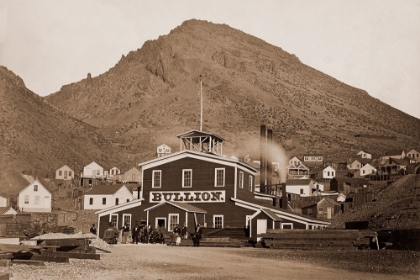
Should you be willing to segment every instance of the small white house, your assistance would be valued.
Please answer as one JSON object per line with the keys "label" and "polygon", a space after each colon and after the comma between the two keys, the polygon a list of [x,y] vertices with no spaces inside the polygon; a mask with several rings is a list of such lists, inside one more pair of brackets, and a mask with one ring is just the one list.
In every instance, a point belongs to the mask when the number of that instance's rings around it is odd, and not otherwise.
{"label": "small white house", "polygon": [[368,159],[372,159],[372,154],[362,150],[358,152],[357,155],[361,156],[361,158]]}
{"label": "small white house", "polygon": [[322,179],[333,179],[336,175],[336,171],[332,166],[329,166],[325,167],[322,171]]}
{"label": "small white house", "polygon": [[311,196],[312,195],[312,191],[311,180],[309,179],[288,179],[290,180],[286,180],[286,192],[288,193],[297,194],[303,197]]}
{"label": "small white house", "polygon": [[74,171],[66,165],[63,166],[56,170],[55,179],[68,180],[73,180],[74,178]]}
{"label": "small white house", "polygon": [[95,162],[92,162],[84,167],[81,176],[83,178],[103,178],[104,176],[104,169],[100,165]]}
{"label": "small white house", "polygon": [[21,212],[51,212],[52,206],[52,196],[50,192],[42,185],[42,183],[36,180],[26,187],[19,193],[18,198],[17,204],[18,208]]}
{"label": "small white house", "polygon": [[142,171],[136,167],[134,167],[121,174],[117,177],[117,180],[122,182],[125,183],[129,182],[132,183],[138,183],[142,182]]}
{"label": "small white house", "polygon": [[133,195],[131,191],[123,184],[115,184],[111,185],[98,185],[94,187],[89,191],[85,193],[84,198],[84,210],[98,210],[122,204],[134,200]]}
{"label": "small white house", "polygon": [[8,199],[4,197],[0,196],[0,207],[7,207],[8,205]]}
{"label": "small white house", "polygon": [[355,159],[351,161],[347,164],[347,169],[350,170],[358,170],[362,167],[362,163],[359,160]]}
{"label": "small white house", "polygon": [[108,175],[107,177],[112,178],[120,174],[121,173],[120,169],[117,168],[117,167],[113,167],[109,170]]}
{"label": "small white house", "polygon": [[377,171],[377,169],[368,163],[365,165],[361,168],[360,168],[359,172],[360,176],[364,176],[374,173],[378,172]]}
{"label": "small white house", "polygon": [[171,154],[171,148],[165,144],[163,144],[157,147],[157,157],[161,157]]}

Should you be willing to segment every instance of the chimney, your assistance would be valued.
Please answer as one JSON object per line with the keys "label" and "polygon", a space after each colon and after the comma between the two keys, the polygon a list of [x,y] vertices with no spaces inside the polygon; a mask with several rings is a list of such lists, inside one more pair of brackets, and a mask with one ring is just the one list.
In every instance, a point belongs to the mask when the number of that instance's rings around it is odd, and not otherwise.
{"label": "chimney", "polygon": [[281,183],[282,189],[281,206],[282,209],[287,210],[288,208],[288,200],[286,190],[286,183]]}
{"label": "chimney", "polygon": [[273,133],[272,129],[268,129],[267,132],[267,140],[266,159],[267,172],[266,175],[266,182],[269,187],[270,188],[271,188],[272,182],[272,147],[273,143],[272,139]]}
{"label": "chimney", "polygon": [[266,185],[266,175],[267,171],[266,160],[267,142],[266,135],[267,134],[265,125],[261,125],[260,130],[260,192],[265,193]]}

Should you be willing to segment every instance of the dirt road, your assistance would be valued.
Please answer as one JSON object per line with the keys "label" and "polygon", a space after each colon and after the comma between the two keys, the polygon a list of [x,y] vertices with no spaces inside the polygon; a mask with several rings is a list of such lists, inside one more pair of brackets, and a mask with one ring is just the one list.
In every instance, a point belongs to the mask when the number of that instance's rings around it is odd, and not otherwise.
{"label": "dirt road", "polygon": [[[10,279],[101,279],[106,280],[125,279],[169,279],[173,280],[182,279],[264,279],[383,279],[419,279],[418,272],[401,275],[377,274],[362,272],[347,271],[305,261],[281,259],[277,258],[255,257],[259,253],[265,254],[268,249],[244,248],[231,248],[181,247],[161,245],[130,244],[124,245],[119,244],[109,249],[112,253],[101,254],[101,260],[84,260],[70,259],[70,264],[47,263],[46,267],[39,267],[23,265],[14,265],[9,268],[1,268],[0,272],[10,272]],[[276,253],[281,255],[281,251]]]}

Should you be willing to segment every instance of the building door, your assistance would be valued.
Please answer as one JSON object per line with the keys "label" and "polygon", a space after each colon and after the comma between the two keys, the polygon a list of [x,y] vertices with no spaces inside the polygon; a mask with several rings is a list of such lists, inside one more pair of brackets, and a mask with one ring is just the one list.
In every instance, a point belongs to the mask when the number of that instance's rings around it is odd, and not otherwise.
{"label": "building door", "polygon": [[67,179],[67,171],[64,171],[64,179]]}
{"label": "building door", "polygon": [[332,219],[332,208],[331,207],[327,207],[327,219]]}
{"label": "building door", "polygon": [[158,225],[161,228],[166,228],[166,218],[161,218],[157,217],[156,220],[156,222],[155,229]]}
{"label": "building door", "polygon": [[[267,220],[265,219],[257,219],[257,235],[260,234],[266,233],[267,231]],[[257,237],[257,241],[260,241],[261,238]]]}

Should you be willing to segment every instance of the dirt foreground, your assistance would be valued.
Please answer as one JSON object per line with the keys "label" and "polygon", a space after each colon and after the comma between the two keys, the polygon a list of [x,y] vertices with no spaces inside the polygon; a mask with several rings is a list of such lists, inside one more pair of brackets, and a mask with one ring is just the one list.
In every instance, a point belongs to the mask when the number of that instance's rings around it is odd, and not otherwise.
{"label": "dirt foreground", "polygon": [[[48,263],[44,266],[13,265],[9,267],[0,267],[0,272],[9,273],[11,279],[101,279],[106,280],[125,279],[169,279],[173,280],[180,279],[294,279],[414,279],[420,279],[420,252],[410,254],[409,258],[403,257],[399,265],[397,258],[390,261],[395,264],[394,268],[382,271],[380,270],[390,257],[378,251],[366,254],[361,251],[355,251],[345,255],[334,265],[329,265],[330,261],[325,256],[337,259],[338,252],[332,253],[302,252],[251,248],[234,248],[184,247],[144,244],[118,244],[106,249],[112,253],[101,253],[101,260],[88,260],[70,259],[70,264]],[[351,262],[351,258],[362,259],[373,259],[376,264],[362,262],[367,267],[362,267],[356,262],[343,269],[339,267]]]}

